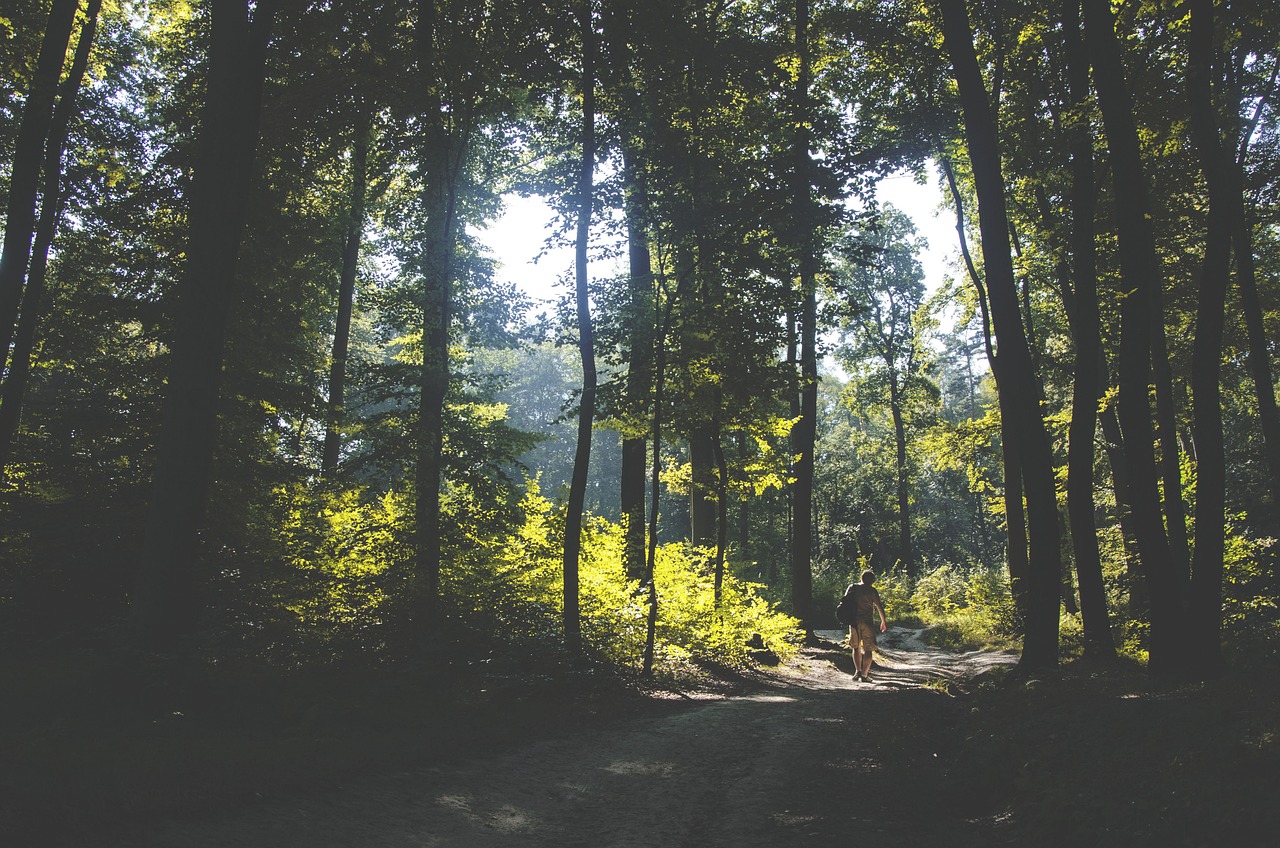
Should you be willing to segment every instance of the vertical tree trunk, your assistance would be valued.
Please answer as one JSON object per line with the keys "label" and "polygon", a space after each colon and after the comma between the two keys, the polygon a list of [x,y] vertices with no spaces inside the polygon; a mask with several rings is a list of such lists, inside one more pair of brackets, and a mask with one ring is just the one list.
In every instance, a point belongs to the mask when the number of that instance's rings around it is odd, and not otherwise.
{"label": "vertical tree trunk", "polygon": [[711,423],[694,427],[688,438],[691,466],[690,510],[690,540],[694,546],[709,547],[715,545],[717,508],[715,462],[716,433]]}
{"label": "vertical tree trunk", "polygon": [[1078,580],[1083,628],[1084,656],[1093,659],[1114,659],[1115,649],[1111,633],[1094,514],[1094,467],[1098,401],[1103,393],[1100,376],[1101,344],[1099,308],[1097,299],[1094,218],[1097,192],[1094,173],[1093,142],[1084,114],[1088,96],[1088,59],[1080,33],[1079,0],[1065,0],[1063,7],[1063,27],[1071,113],[1067,129],[1071,160],[1071,247],[1073,288],[1072,333],[1074,340],[1074,369],[1071,419],[1069,424],[1067,498],[1071,535]]}
{"label": "vertical tree trunk", "polygon": [[[611,80],[619,105],[619,145],[622,156],[623,212],[627,228],[630,333],[624,406],[627,421],[636,431],[647,417],[653,385],[654,336],[656,329],[654,278],[649,242],[650,234],[647,164],[643,151],[649,121],[638,86],[628,39],[632,32],[630,8],[608,3],[602,7],[601,24],[605,46],[613,61],[599,71],[603,85]],[[643,582],[645,575],[645,513],[647,437],[626,431],[623,435],[620,480],[620,509],[624,530],[624,566],[628,579]]]}
{"label": "vertical tree trunk", "polygon": [[[1247,363],[1254,386],[1272,501],[1272,521],[1280,521],[1280,408],[1277,404],[1269,345],[1256,279],[1252,217],[1249,213],[1253,207],[1245,187],[1244,164],[1251,135],[1262,110],[1261,101],[1257,106],[1252,122],[1248,122],[1242,131],[1238,152],[1229,165],[1226,176],[1230,198],[1229,213],[1237,282],[1248,341]],[[1278,60],[1269,81],[1269,89],[1274,87],[1280,68]],[[1239,108],[1241,96],[1238,91],[1233,95],[1234,105]]]}
{"label": "vertical tree trunk", "polygon": [[[909,583],[913,586],[918,576],[918,569],[912,543],[909,490],[907,467],[907,450],[905,424],[902,406],[901,390],[896,376],[890,375],[890,405],[892,418],[894,423],[896,454],[896,491],[898,504],[900,557],[906,572]],[[892,361],[886,361],[887,366],[892,370],[893,366]]]}
{"label": "vertical tree trunk", "polygon": [[31,86],[23,106],[11,166],[3,245],[0,255],[0,367],[7,360],[29,265],[36,218],[36,204],[41,168],[53,113],[53,105],[72,31],[78,0],[53,0]]}
{"label": "vertical tree trunk", "polygon": [[197,557],[197,532],[203,520],[210,484],[225,329],[231,306],[236,261],[247,208],[261,110],[266,51],[275,9],[274,2],[247,3],[236,0],[212,0],[208,81],[191,192],[187,262],[177,294],[172,351],[156,453],[151,496],[132,611],[136,633],[143,644],[161,650],[172,648],[171,639],[192,630],[196,611],[194,562]]}
{"label": "vertical tree trunk", "polygon": [[1010,393],[1001,389],[1000,363],[993,344],[986,287],[973,262],[968,246],[963,202],[952,166],[944,156],[941,161],[956,211],[958,239],[968,274],[977,291],[982,323],[984,348],[997,391],[997,400],[1000,413],[1002,467],[1002,489],[1005,508],[1006,560],[1010,578],[1010,590],[1014,601],[1019,630],[1024,630],[1029,612],[1028,576],[1029,570],[1027,529],[1023,500],[1021,461],[1017,452],[1018,439],[1012,432],[1014,417],[1009,407]]}
{"label": "vertical tree trunk", "polygon": [[994,123],[974,50],[973,38],[963,0],[939,0],[944,22],[944,43],[953,65],[965,119],[965,127],[979,205],[979,218],[991,311],[999,351],[1001,396],[1008,392],[1013,419],[1004,436],[1014,436],[1026,494],[1029,537],[1028,608],[1022,663],[1031,669],[1054,666],[1058,658],[1058,619],[1061,560],[1052,450],[1038,404],[1042,389],[1037,383],[1019,313],[1018,293],[1010,253],[1003,180]]}
{"label": "vertical tree trunk", "polygon": [[340,453],[345,410],[345,386],[356,276],[364,227],[368,161],[372,116],[368,111],[363,111],[359,117],[353,149],[352,172],[352,185],[348,223],[344,243],[329,383],[326,426],[322,459],[322,477],[330,479],[336,474]]}
{"label": "vertical tree trunk", "polygon": [[0,479],[4,478],[20,422],[39,322],[45,297],[48,260],[62,206],[62,161],[78,96],[94,39],[102,0],[90,0],[70,71],[63,82],[48,133],[43,167],[44,189],[26,285],[22,293],[21,310],[8,369],[0,393]]}
{"label": "vertical tree trunk", "polygon": [[1183,661],[1187,626],[1182,594],[1184,581],[1171,552],[1161,515],[1158,471],[1153,451],[1154,435],[1148,393],[1151,380],[1152,330],[1156,288],[1161,284],[1149,209],[1148,190],[1133,114],[1132,99],[1127,84],[1110,6],[1107,0],[1083,0],[1085,36],[1111,157],[1111,175],[1115,184],[1116,214],[1119,231],[1119,256],[1126,294],[1121,303],[1121,334],[1118,365],[1118,409],[1128,469],[1133,527],[1150,599],[1150,670],[1157,675],[1173,672]]}
{"label": "vertical tree trunk", "polygon": [[456,246],[458,178],[466,156],[467,140],[450,131],[446,121],[457,114],[457,104],[450,104],[446,115],[436,43],[437,10],[435,0],[417,0],[418,21],[415,36],[420,84],[425,94],[421,159],[426,183],[424,190],[427,223],[423,249],[423,288],[421,294],[421,329],[423,356],[421,370],[415,465],[415,553],[411,608],[412,627],[421,648],[428,650],[437,643],[433,633],[440,623],[438,609],[441,566],[441,487],[443,479],[443,429],[445,404],[450,382],[449,342],[452,317],[452,287]]}
{"label": "vertical tree trunk", "polygon": [[566,649],[573,655],[581,650],[579,611],[579,561],[583,512],[589,465],[597,383],[594,349],[594,335],[589,306],[588,277],[588,245],[593,203],[593,175],[596,149],[595,132],[595,24],[590,0],[582,0],[579,16],[582,45],[582,96],[583,100],[582,157],[580,167],[576,251],[576,300],[579,347],[583,370],[583,386],[579,411],[577,442],[567,506],[563,570],[563,623]]}
{"label": "vertical tree trunk", "polygon": [[[721,436],[717,435],[714,446],[714,451],[717,474],[717,507],[718,519],[713,581],[714,585],[714,605],[719,608],[722,596],[728,540],[728,504],[729,482],[728,467]],[[721,429],[717,426],[717,432]]]}
{"label": "vertical tree trunk", "polygon": [[797,0],[795,7],[795,37],[800,66],[796,94],[798,117],[794,144],[795,172],[795,210],[801,301],[800,332],[800,416],[792,431],[794,452],[799,456],[794,467],[795,482],[792,487],[792,509],[793,535],[791,551],[792,610],[805,631],[811,633],[813,626],[812,595],[812,504],[818,382],[816,349],[817,315],[815,225],[812,192],[812,167],[808,121],[811,77],[812,73],[809,46],[809,0]]}
{"label": "vertical tree trunk", "polygon": [[[624,142],[624,213],[627,221],[632,327],[626,391],[631,416],[638,420],[646,413],[652,383],[653,333],[652,299],[653,276],[648,242],[647,193],[641,165],[633,147]],[[628,436],[623,438],[620,503],[625,535],[624,551],[625,569],[629,579],[642,581],[645,570],[645,470],[647,454],[645,436]]]}
{"label": "vertical tree trunk", "polygon": [[1232,199],[1229,186],[1229,161],[1224,150],[1212,91],[1211,72],[1214,54],[1213,0],[1190,0],[1191,19],[1187,79],[1192,135],[1205,177],[1209,199],[1206,240],[1197,311],[1192,376],[1193,410],[1197,478],[1195,516],[1195,541],[1189,609],[1198,636],[1192,642],[1194,674],[1216,677],[1223,665],[1221,649],[1223,555],[1225,546],[1225,497],[1226,465],[1222,424],[1220,379],[1227,281],[1230,272],[1231,212]]}

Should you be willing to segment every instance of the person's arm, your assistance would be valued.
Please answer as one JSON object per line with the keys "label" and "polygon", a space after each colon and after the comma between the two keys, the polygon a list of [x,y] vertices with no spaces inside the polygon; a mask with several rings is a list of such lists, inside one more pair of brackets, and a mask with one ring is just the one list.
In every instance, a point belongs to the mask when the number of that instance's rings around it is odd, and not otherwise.
{"label": "person's arm", "polygon": [[879,613],[881,625],[880,629],[881,633],[887,631],[887,624],[883,608],[880,602],[877,600],[874,604],[875,609]]}

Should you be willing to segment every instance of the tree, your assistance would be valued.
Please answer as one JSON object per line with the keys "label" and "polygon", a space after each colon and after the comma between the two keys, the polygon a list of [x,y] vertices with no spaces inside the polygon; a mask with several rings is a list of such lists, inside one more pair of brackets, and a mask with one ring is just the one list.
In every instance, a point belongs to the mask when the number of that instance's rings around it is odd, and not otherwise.
{"label": "tree", "polygon": [[582,55],[581,83],[582,115],[581,161],[579,183],[579,209],[577,222],[575,292],[579,346],[583,372],[583,384],[579,404],[579,417],[576,452],[567,508],[564,547],[564,628],[566,647],[571,654],[579,653],[581,646],[578,597],[578,576],[583,508],[591,449],[592,428],[596,409],[597,381],[594,338],[588,288],[588,247],[593,206],[593,175],[596,163],[595,148],[595,73],[596,27],[592,0],[583,0],[578,13]]}
{"label": "tree", "polygon": [[49,253],[63,205],[63,159],[72,120],[77,111],[76,102],[94,40],[102,0],[90,0],[67,78],[61,83],[57,102],[53,110],[42,169],[45,184],[26,283],[22,294],[21,307],[13,348],[9,356],[9,365],[0,390],[0,480],[4,476],[18,428],[30,371],[38,324],[44,305]]}
{"label": "tree", "polygon": [[998,142],[974,48],[964,0],[940,0],[945,45],[952,59],[965,120],[965,129],[978,199],[984,263],[998,350],[1000,393],[1009,393],[1014,428],[1005,431],[1006,438],[1014,436],[1013,452],[1017,458],[1026,492],[1030,556],[1028,613],[1022,661],[1029,669],[1056,665],[1058,654],[1058,585],[1061,569],[1053,459],[1049,439],[1039,408],[1040,388],[1037,383],[1019,313],[1018,296],[1013,273]]}
{"label": "tree", "polygon": [[1115,190],[1116,217],[1119,235],[1119,259],[1127,290],[1121,304],[1121,332],[1118,363],[1118,412],[1122,428],[1136,540],[1151,601],[1151,672],[1169,674],[1182,665],[1185,612],[1182,601],[1183,580],[1175,562],[1161,518],[1158,472],[1153,451],[1154,435],[1148,397],[1153,351],[1151,337],[1158,301],[1153,292],[1161,285],[1149,210],[1149,192],[1134,122],[1132,97],[1128,89],[1110,8],[1098,0],[1083,0],[1085,36],[1110,154],[1110,170]]}
{"label": "tree", "polygon": [[158,648],[171,648],[171,639],[191,630],[196,605],[193,564],[197,551],[197,536],[208,494],[217,418],[217,402],[223,343],[257,137],[267,45],[275,12],[275,3],[262,2],[252,6],[227,0],[215,0],[212,7],[207,94],[201,122],[200,151],[192,187],[188,259],[176,309],[173,356],[157,445],[153,486],[133,607],[134,624],[143,643]]}
{"label": "tree", "polygon": [[51,6],[32,82],[24,104],[12,162],[5,222],[3,249],[0,255],[0,354],[7,361],[31,257],[32,240],[36,223],[36,201],[57,89],[70,39],[78,4],[77,0],[54,0]]}
{"label": "tree", "polygon": [[912,396],[924,389],[925,350],[920,326],[925,294],[922,269],[916,256],[921,246],[910,219],[892,207],[884,207],[873,229],[856,237],[858,243],[846,245],[846,258],[835,268],[833,285],[846,303],[845,342],[837,353],[848,371],[863,376],[877,394],[883,392],[893,419],[899,535],[898,558],[912,584],[919,574],[919,561],[912,544],[907,413]]}

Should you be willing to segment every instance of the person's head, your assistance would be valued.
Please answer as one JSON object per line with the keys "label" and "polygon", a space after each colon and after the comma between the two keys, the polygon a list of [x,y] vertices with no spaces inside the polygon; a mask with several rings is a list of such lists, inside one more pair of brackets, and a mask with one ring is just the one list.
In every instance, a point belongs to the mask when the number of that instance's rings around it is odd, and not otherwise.
{"label": "person's head", "polygon": [[868,569],[862,572],[860,576],[861,584],[870,586],[874,583],[876,576],[874,572]]}

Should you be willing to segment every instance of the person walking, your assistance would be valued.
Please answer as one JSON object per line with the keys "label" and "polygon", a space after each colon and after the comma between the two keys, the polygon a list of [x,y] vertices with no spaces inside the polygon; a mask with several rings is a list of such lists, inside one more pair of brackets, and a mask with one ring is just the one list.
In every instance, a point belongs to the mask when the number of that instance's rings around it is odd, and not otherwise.
{"label": "person walking", "polygon": [[876,574],[868,569],[860,574],[860,583],[849,585],[845,595],[853,594],[854,620],[849,626],[849,644],[852,650],[855,669],[855,680],[860,679],[864,682],[872,682],[871,672],[877,632],[875,618],[879,615],[879,632],[887,631],[887,624],[880,596],[874,585]]}

